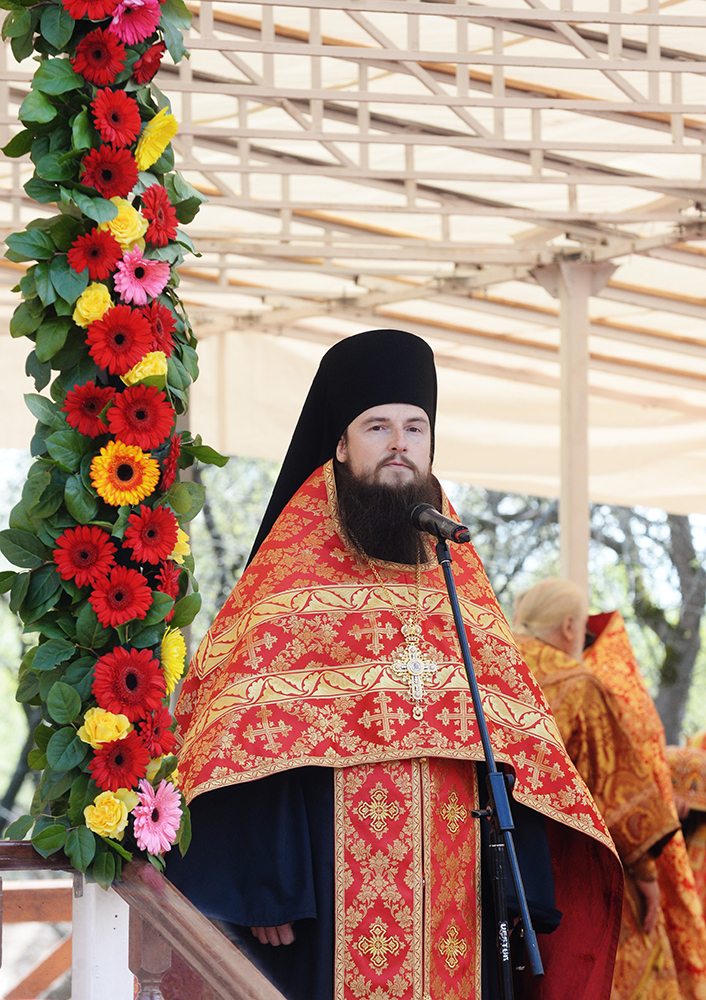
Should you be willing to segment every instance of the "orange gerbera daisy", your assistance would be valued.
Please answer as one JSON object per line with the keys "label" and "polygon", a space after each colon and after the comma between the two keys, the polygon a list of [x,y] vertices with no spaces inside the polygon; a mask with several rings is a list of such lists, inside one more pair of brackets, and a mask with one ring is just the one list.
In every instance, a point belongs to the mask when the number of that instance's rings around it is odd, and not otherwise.
{"label": "orange gerbera daisy", "polygon": [[118,441],[110,441],[93,460],[91,466],[91,480],[98,494],[109,504],[114,506],[135,505],[139,503],[153,492],[159,479],[160,471],[158,463],[138,447],[124,444]]}

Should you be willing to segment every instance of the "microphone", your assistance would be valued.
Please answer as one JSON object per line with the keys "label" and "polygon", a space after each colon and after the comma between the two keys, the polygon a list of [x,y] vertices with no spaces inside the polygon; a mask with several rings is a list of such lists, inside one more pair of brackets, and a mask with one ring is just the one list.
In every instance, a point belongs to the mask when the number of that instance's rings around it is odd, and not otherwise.
{"label": "microphone", "polygon": [[470,542],[470,532],[467,527],[443,515],[430,504],[426,503],[417,503],[409,506],[406,511],[406,515],[413,526],[420,531],[424,531],[434,535],[439,539],[444,539],[460,543]]}

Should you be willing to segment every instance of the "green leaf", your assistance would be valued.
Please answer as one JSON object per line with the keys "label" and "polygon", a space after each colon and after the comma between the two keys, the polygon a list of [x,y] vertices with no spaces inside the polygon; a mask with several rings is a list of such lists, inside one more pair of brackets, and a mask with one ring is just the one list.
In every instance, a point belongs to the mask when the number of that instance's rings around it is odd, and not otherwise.
{"label": "green leaf", "polygon": [[13,571],[2,571],[0,574],[0,594],[6,593],[11,587],[18,575]]}
{"label": "green leaf", "polygon": [[12,52],[17,62],[21,62],[33,53],[34,47],[34,31],[33,29],[22,35],[17,37],[11,38],[10,43]]}
{"label": "green leaf", "polygon": [[[46,397],[37,394],[27,393],[24,396],[25,402],[31,413],[41,422],[48,425],[51,425],[59,411],[55,403]],[[45,469],[43,473],[48,474],[48,470]],[[45,483],[48,484],[49,480],[48,478]]]}
{"label": "green leaf", "polygon": [[91,804],[99,791],[88,774],[84,772],[79,775],[72,783],[69,799],[69,804],[68,813],[70,821],[74,826],[84,820],[83,811],[87,805]]}
{"label": "green leaf", "polygon": [[162,622],[171,609],[174,607],[174,599],[168,595],[158,591],[154,591],[153,596],[152,603],[145,616],[140,622],[140,626],[144,627]]}
{"label": "green leaf", "polygon": [[76,625],[77,641],[80,646],[92,649],[100,649],[107,643],[111,630],[101,625],[90,603],[86,602],[78,616]]}
{"label": "green leaf", "polygon": [[[40,779],[39,792],[47,807],[53,801],[65,795],[70,789],[72,783],[77,773],[75,767],[66,771],[56,771],[47,765]],[[68,827],[68,817],[66,823]]]}
{"label": "green leaf", "polygon": [[57,824],[53,824],[44,828],[40,833],[36,834],[32,837],[32,843],[35,849],[42,857],[46,858],[62,848],[66,842],[67,834],[67,830],[65,826]]}
{"label": "green leaf", "polygon": [[141,649],[154,647],[161,642],[165,629],[164,621],[159,623],[147,626],[143,628],[137,628],[131,626],[129,639],[130,643],[134,648]]}
{"label": "green leaf", "polygon": [[104,838],[105,843],[124,859],[128,861],[132,859],[132,854],[114,840],[110,838]]}
{"label": "green leaf", "polygon": [[42,13],[40,23],[42,36],[57,49],[63,49],[72,37],[75,21],[64,9],[61,5],[50,4]]}
{"label": "green leaf", "polygon": [[70,303],[75,302],[88,285],[89,277],[88,267],[77,273],[69,264],[66,256],[61,254],[54,257],[50,264],[50,277],[57,294]]}
{"label": "green leaf", "polygon": [[91,867],[90,875],[102,888],[106,889],[110,888],[114,880],[116,873],[116,861],[114,855],[106,851],[105,853],[101,853],[96,856]]}
{"label": "green leaf", "polygon": [[52,719],[60,725],[66,725],[74,721],[81,711],[81,699],[74,688],[60,681],[53,684],[46,699],[48,711]]}
{"label": "green leaf", "polygon": [[69,830],[66,840],[65,852],[70,859],[74,868],[84,873],[96,854],[96,837],[85,825]]}
{"label": "green leaf", "polygon": [[80,697],[82,701],[86,701],[91,697],[93,678],[93,670],[96,660],[95,656],[83,656],[70,664],[64,675],[64,682],[72,686]]}
{"label": "green leaf", "polygon": [[55,246],[49,234],[38,229],[29,229],[23,232],[10,234],[6,240],[7,246],[24,260],[41,260],[53,257],[55,253]]}
{"label": "green leaf", "polygon": [[51,103],[44,93],[37,90],[32,90],[22,103],[19,110],[18,116],[23,123],[31,122],[44,124],[52,121],[57,116],[57,110]]}
{"label": "green leaf", "polygon": [[118,215],[118,211],[117,207],[112,202],[101,197],[92,197],[82,192],[73,189],[70,193],[74,201],[84,214],[94,221],[100,223],[109,221]]}
{"label": "green leaf", "polygon": [[23,815],[7,827],[3,835],[5,839],[12,840],[23,840],[34,824],[34,820],[32,816],[28,815]]}
{"label": "green leaf", "polygon": [[51,738],[47,748],[47,758],[50,765],[56,772],[66,772],[79,765],[84,760],[89,748],[83,742],[72,727],[68,726],[57,731]]}
{"label": "green leaf", "polygon": [[33,133],[28,130],[23,130],[12,137],[8,143],[2,148],[2,152],[8,157],[14,158],[23,156],[31,150],[34,139]]}
{"label": "green leaf", "polygon": [[56,184],[46,181],[39,177],[35,176],[25,183],[24,188],[27,194],[31,199],[40,203],[52,203],[58,200],[60,191]]}
{"label": "green leaf", "polygon": [[66,214],[62,214],[54,217],[50,224],[50,233],[57,249],[60,253],[65,253],[69,250],[75,239],[83,233],[85,228],[81,221]]}
{"label": "green leaf", "polygon": [[27,760],[28,766],[33,770],[44,770],[47,765],[47,758],[46,753],[38,749],[33,749],[28,752]]}
{"label": "green leaf", "polygon": [[11,588],[10,609],[16,615],[26,595],[30,581],[30,573],[24,573],[22,574],[17,574]]}
{"label": "green leaf", "polygon": [[44,362],[53,358],[63,347],[66,342],[67,336],[73,325],[71,319],[67,317],[57,317],[45,321],[38,330],[35,350],[39,361]]}
{"label": "green leaf", "polygon": [[[38,295],[42,303],[46,306],[53,304],[56,300],[56,292],[50,278],[49,265],[49,261],[40,261],[35,268],[34,274]],[[46,321],[51,324],[56,321],[52,318]],[[48,358],[44,358],[41,360],[48,360]]]}
{"label": "green leaf", "polygon": [[192,623],[200,609],[202,601],[200,593],[193,593],[184,597],[176,603],[174,616],[170,623],[170,627],[177,627],[182,628]]}
{"label": "green leaf", "polygon": [[59,639],[51,639],[46,642],[38,646],[37,650],[32,663],[32,668],[35,672],[52,670],[59,664],[68,660],[74,655],[75,649],[75,645],[67,640]]}
{"label": "green leaf", "polygon": [[178,844],[182,858],[185,854],[191,841],[192,833],[190,812],[188,807],[184,807],[182,813],[181,822],[177,834],[176,843]]}
{"label": "green leaf", "polygon": [[177,482],[172,485],[165,495],[166,501],[177,516],[182,517],[186,515],[191,509],[193,502],[191,497],[184,483]]}
{"label": "green leaf", "polygon": [[183,452],[191,455],[203,463],[215,465],[219,467],[223,467],[229,462],[229,457],[224,456],[208,446],[197,446],[185,444],[181,446]]}
{"label": "green leaf", "polygon": [[13,338],[17,338],[34,334],[41,324],[44,314],[34,315],[26,302],[22,302],[16,308],[10,321],[10,333]]}
{"label": "green leaf", "polygon": [[60,95],[83,86],[84,82],[83,78],[75,73],[68,59],[62,58],[42,60],[34,75],[31,84],[32,90],[55,96]]}
{"label": "green leaf", "polygon": [[193,221],[198,212],[204,199],[191,197],[174,205],[175,214],[178,220],[182,225],[186,225]]}
{"label": "green leaf", "polygon": [[67,509],[73,518],[81,524],[86,524],[95,519],[98,511],[98,500],[83,484],[79,476],[75,474],[67,480],[64,492],[64,497]]}
{"label": "green leaf", "polygon": [[5,19],[2,26],[2,39],[20,37],[32,29],[32,17],[30,11],[25,9],[18,9],[11,12]]}
{"label": "green leaf", "polygon": [[54,563],[49,563],[30,572],[30,582],[25,600],[21,609],[22,615],[26,622],[34,621],[56,603],[60,595],[61,585],[61,579]]}
{"label": "green leaf", "polygon": [[166,45],[174,62],[178,62],[182,57],[188,54],[183,42],[183,31],[190,26],[192,17],[183,0],[165,0],[162,4],[162,13],[160,25]]}
{"label": "green leaf", "polygon": [[[35,673],[29,673],[19,681],[15,696],[15,700],[19,703],[35,703],[39,692],[39,679]],[[43,763],[40,767],[44,767]]]}
{"label": "green leaf", "polygon": [[56,182],[69,180],[73,178],[77,171],[77,166],[76,162],[70,159],[65,159],[64,154],[60,152],[50,152],[41,158],[37,165],[37,173],[44,180]]}
{"label": "green leaf", "polygon": [[174,755],[169,755],[163,758],[158,771],[153,780],[153,785],[157,786],[161,780],[170,778],[170,777],[178,767],[178,758]]}
{"label": "green leaf", "polygon": [[84,108],[75,118],[72,128],[72,141],[75,149],[90,149],[92,146],[92,140],[94,132],[92,128],[88,113],[88,109]]}
{"label": "green leaf", "polygon": [[181,519],[185,521],[191,521],[201,510],[205,501],[205,487],[199,483],[187,481],[181,484],[185,489],[191,500],[191,507]]}
{"label": "green leaf", "polygon": [[65,430],[52,433],[46,440],[47,448],[51,457],[62,466],[72,472],[76,472],[84,455],[93,448],[91,439],[74,430]]}
{"label": "green leaf", "polygon": [[52,727],[42,722],[36,726],[33,735],[36,747],[43,752],[45,752],[52,735],[55,730]]}
{"label": "green leaf", "polygon": [[38,567],[50,557],[47,549],[37,537],[29,532],[17,529],[7,529],[0,532],[0,552],[14,565],[24,568],[32,569]]}

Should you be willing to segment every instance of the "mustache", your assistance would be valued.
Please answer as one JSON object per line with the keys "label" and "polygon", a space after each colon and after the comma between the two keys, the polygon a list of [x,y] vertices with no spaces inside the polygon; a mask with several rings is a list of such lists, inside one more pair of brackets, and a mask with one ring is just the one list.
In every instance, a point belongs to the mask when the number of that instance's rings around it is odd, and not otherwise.
{"label": "mustache", "polygon": [[391,458],[380,461],[376,467],[376,472],[385,467],[391,464],[403,464],[418,475],[420,470],[417,465],[403,455],[398,455]]}

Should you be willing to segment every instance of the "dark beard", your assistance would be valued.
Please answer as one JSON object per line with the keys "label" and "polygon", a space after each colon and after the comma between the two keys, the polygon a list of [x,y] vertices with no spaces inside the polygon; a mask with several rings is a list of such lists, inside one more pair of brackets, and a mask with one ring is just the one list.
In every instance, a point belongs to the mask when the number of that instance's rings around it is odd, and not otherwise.
{"label": "dark beard", "polygon": [[344,531],[354,548],[363,557],[368,556],[379,560],[408,564],[427,560],[420,532],[411,525],[406,516],[408,505],[415,503],[430,503],[438,509],[441,503],[441,491],[438,481],[430,473],[425,477],[415,476],[414,480],[397,486],[370,482],[353,475],[345,464],[334,461],[337,489],[339,514]]}

